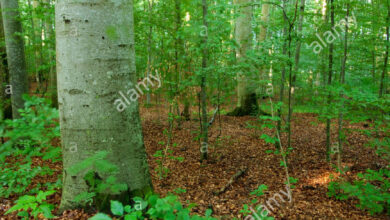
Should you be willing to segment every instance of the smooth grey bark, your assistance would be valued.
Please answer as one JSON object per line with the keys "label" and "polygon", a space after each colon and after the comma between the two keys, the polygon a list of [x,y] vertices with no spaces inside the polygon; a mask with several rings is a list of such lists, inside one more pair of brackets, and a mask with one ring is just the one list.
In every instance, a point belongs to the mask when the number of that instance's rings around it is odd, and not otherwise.
{"label": "smooth grey bark", "polygon": [[[122,112],[117,111],[116,101],[121,98],[119,91],[130,91],[136,83],[133,6],[133,0],[102,1],[86,0],[58,0],[56,6],[56,45],[60,119],[64,170],[63,175],[63,190],[60,211],[82,206],[74,201],[74,198],[89,188],[83,179],[85,172],[72,176],[66,171],[71,166],[84,160],[99,151],[108,151],[110,155],[108,160],[119,168],[118,183],[125,183],[130,190],[121,194],[129,198],[133,195],[143,196],[152,189],[140,121],[138,101],[130,102]],[[94,171],[99,173],[99,169]]]}
{"label": "smooth grey bark", "polygon": [[[234,4],[236,4],[238,8],[239,15],[236,19],[235,24],[235,39],[238,45],[236,52],[236,58],[237,62],[244,62],[245,60],[247,51],[251,49],[253,41],[252,27],[251,23],[252,19],[252,0],[235,0]],[[238,83],[237,88],[237,99],[238,97],[237,107],[231,112],[227,115],[234,116],[242,116],[247,115],[256,114],[258,110],[258,107],[256,95],[256,85],[254,85],[254,81],[258,81],[260,77],[251,77],[246,75],[244,70],[240,70],[237,74],[237,79]]]}
{"label": "smooth grey bark", "polygon": [[28,82],[25,59],[24,46],[24,42],[22,36],[22,26],[20,20],[19,8],[18,4],[18,0],[0,0],[1,4],[5,37],[7,56],[8,65],[10,77],[10,84],[12,87],[11,103],[12,107],[12,115],[14,119],[20,117],[18,109],[24,108],[24,101],[21,95],[28,93]]}

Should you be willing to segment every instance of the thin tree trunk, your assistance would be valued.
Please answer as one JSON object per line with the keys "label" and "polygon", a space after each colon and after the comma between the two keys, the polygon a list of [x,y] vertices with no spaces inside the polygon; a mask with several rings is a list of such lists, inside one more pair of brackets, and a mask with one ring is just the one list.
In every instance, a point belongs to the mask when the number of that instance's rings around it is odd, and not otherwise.
{"label": "thin tree trunk", "polygon": [[[288,101],[288,117],[287,121],[288,139],[288,149],[292,148],[291,147],[291,130],[292,110],[292,100],[293,96],[292,92],[293,88],[293,66],[292,62],[289,62],[289,82]],[[298,11],[298,0],[296,0],[294,17],[293,17],[292,21],[289,21],[288,41],[288,57],[290,61],[291,59],[291,49],[292,37],[292,33],[294,26],[295,21]]]}
{"label": "thin tree trunk", "polygon": [[42,24],[41,19],[38,18],[38,14],[37,13],[38,9],[40,6],[40,2],[37,0],[33,0],[33,7],[34,11],[33,15],[34,15],[32,19],[34,20],[35,28],[34,30],[33,28],[34,34],[34,41],[35,39],[34,46],[35,53],[36,73],[37,88],[36,90],[37,92],[41,92],[42,84],[42,77],[43,79],[41,67],[43,63],[42,44]]}
{"label": "thin tree trunk", "polygon": [[[128,190],[119,194],[107,192],[110,201],[111,197],[122,198],[131,198],[136,195],[142,197],[152,190],[151,181],[148,169],[147,158],[143,140],[138,102],[134,95],[134,86],[137,82],[135,60],[133,5],[133,1],[98,1],[93,0],[75,1],[58,0],[56,6],[56,41],[59,101],[63,163],[63,186],[60,212],[65,210],[84,206],[74,200],[77,195],[88,190],[88,186],[84,178],[84,172],[72,176],[67,170],[75,164],[81,162],[98,151],[106,151],[110,153],[107,160],[118,167],[117,182],[128,185]],[[95,167],[93,171],[100,173]],[[77,29],[77,35],[73,31]],[[104,179],[108,177],[100,176]]]}
{"label": "thin tree trunk", "polygon": [[36,30],[35,24],[36,20],[35,22],[33,11],[34,11],[34,7],[32,3],[32,0],[28,0],[27,3],[28,3],[29,11],[29,17],[31,25],[30,35],[30,39],[29,43],[30,43],[32,48],[33,48],[34,54],[33,58],[28,60],[29,64],[28,66],[32,66],[35,79],[36,82],[39,83],[38,73],[37,58],[36,54],[35,54],[37,38],[36,40],[35,28]]}
{"label": "thin tree trunk", "polygon": [[[331,120],[328,115],[327,118],[328,117],[326,121],[326,157],[327,161],[330,161],[331,145]],[[331,88],[330,87],[332,83],[333,67],[333,48],[334,46],[333,42],[329,44],[329,64],[328,81],[327,83],[329,91]],[[332,31],[334,27],[335,23],[334,18],[334,0],[330,0],[330,4],[331,22],[331,27],[330,31]],[[331,91],[328,92],[327,102],[328,108],[329,109],[331,108],[330,107],[332,99],[331,95]],[[330,110],[328,110],[328,114],[330,113]]]}
{"label": "thin tree trunk", "polygon": [[[202,67],[201,86],[201,90],[200,94],[202,114],[201,121],[202,121],[201,132],[201,137],[202,141],[201,146],[201,161],[209,159],[208,158],[208,130],[207,107],[207,99],[206,88],[207,72],[206,72],[209,53],[207,46],[208,36],[207,31],[206,33],[203,37],[202,49]],[[208,24],[207,19],[208,9],[207,0],[202,0],[203,22],[203,26],[206,27],[206,31],[208,28]]]}
{"label": "thin tree trunk", "polygon": [[[4,65],[4,60],[3,58],[6,53],[5,51],[5,47],[3,45],[0,49],[0,125],[3,121],[5,116],[5,111],[6,95],[5,91],[6,87],[6,69]],[[0,41],[4,41],[4,35],[3,22],[1,14],[1,6],[0,9]]]}
{"label": "thin tree trunk", "polygon": [[386,20],[386,48],[384,61],[384,65],[381,77],[379,93],[379,97],[381,98],[383,97],[384,89],[384,84],[387,73],[388,60],[389,54],[389,42],[390,44],[389,37],[389,30],[390,12],[390,6],[388,0],[387,2],[388,14]]}
{"label": "thin tree trunk", "polygon": [[[152,13],[154,2],[153,0],[148,0],[149,18],[149,24],[148,43],[148,54],[147,73],[147,78],[149,78],[151,72],[152,56],[152,42],[153,26],[151,23],[152,17]],[[147,91],[146,98],[146,104],[149,105],[150,105],[151,96],[149,91]]]}
{"label": "thin tree trunk", "polygon": [[302,37],[303,23],[305,7],[305,0],[301,0],[300,8],[300,12],[298,28],[297,32],[298,38],[296,46],[295,61],[294,72],[293,81],[293,85],[295,85],[296,81],[296,77],[298,73],[299,69],[300,55],[301,51]]}
{"label": "thin tree trunk", "polygon": [[[343,116],[344,102],[344,98],[343,87],[342,89],[339,96],[341,102],[341,106],[339,111],[338,126],[338,150],[337,165],[340,172],[342,172],[341,165],[341,160],[343,145]],[[347,58],[348,50],[348,32],[349,30],[348,23],[346,23],[345,26],[344,50],[344,54],[340,75],[340,85],[343,86],[345,82],[345,75]],[[346,19],[348,22],[349,16],[350,5],[348,2],[347,5],[347,12]]]}
{"label": "thin tree trunk", "polygon": [[21,34],[22,32],[22,26],[20,20],[19,8],[18,4],[18,0],[1,0],[2,12],[6,46],[8,66],[10,75],[10,84],[12,88],[11,102],[12,108],[12,115],[14,119],[21,117],[18,110],[24,108],[24,101],[22,95],[28,93],[28,83],[25,59],[24,48],[24,42]]}
{"label": "thin tree trunk", "polygon": [[179,97],[178,97],[180,94],[179,87],[181,75],[181,63],[179,59],[183,53],[182,52],[182,41],[179,35],[180,35],[179,32],[181,28],[182,24],[181,19],[182,21],[181,14],[181,0],[175,0],[176,21],[175,38],[175,80],[174,97],[176,100],[177,108],[176,115],[178,116],[177,119],[178,128],[181,129],[181,120],[179,106]]}
{"label": "thin tree trunk", "polygon": [[[286,76],[286,66],[284,62],[282,64],[280,88],[279,97],[279,102],[282,103],[282,105],[278,108],[277,112],[279,119],[277,123],[277,130],[279,133],[280,134],[282,133],[281,129],[282,125],[282,112],[283,108],[282,107],[283,103],[284,99],[284,91]],[[284,26],[283,30],[283,34],[282,34],[284,39],[283,44],[282,54],[285,56],[287,56],[287,34],[288,36],[287,30],[288,32],[287,28],[286,19],[284,19],[283,22],[283,26]],[[288,0],[283,0],[283,8],[287,7],[286,6],[286,1]],[[279,146],[280,145],[276,144],[277,148],[279,148]]]}
{"label": "thin tree trunk", "polygon": [[[262,48],[259,46],[266,40],[267,32],[267,27],[269,19],[269,13],[270,5],[265,3],[263,4],[262,5],[261,16],[261,20],[260,31],[258,35],[258,50],[261,50],[262,53],[266,53],[266,51]],[[261,80],[265,80],[268,78],[267,75],[267,69],[265,65],[260,67],[259,76]],[[263,95],[264,97],[266,94],[265,88],[266,88],[265,84],[262,84],[262,89],[261,91]]]}
{"label": "thin tree trunk", "polygon": [[[47,61],[50,65],[49,70],[49,74],[48,91],[50,99],[54,108],[58,108],[58,104],[57,85],[57,75],[55,69],[55,64],[52,64],[53,59],[54,59],[52,51],[53,51],[54,43],[54,39],[52,39],[53,33],[53,25],[52,27],[53,22],[52,18],[49,13],[48,13],[45,22],[45,30],[46,48],[48,51],[48,57]],[[50,0],[44,0],[45,6],[47,7],[47,11],[49,12],[50,7]]]}

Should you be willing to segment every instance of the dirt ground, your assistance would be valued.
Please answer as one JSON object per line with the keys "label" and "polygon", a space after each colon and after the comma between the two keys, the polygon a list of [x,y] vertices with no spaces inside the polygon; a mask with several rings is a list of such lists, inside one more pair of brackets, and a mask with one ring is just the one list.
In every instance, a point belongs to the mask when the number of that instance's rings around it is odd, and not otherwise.
{"label": "dirt ground", "polygon": [[[180,198],[183,203],[187,201],[199,204],[193,209],[194,213],[203,214],[208,208],[213,210],[213,216],[223,219],[244,218],[239,211],[254,198],[250,193],[262,184],[268,185],[268,190],[259,199],[262,204],[285,188],[286,177],[284,170],[280,165],[281,156],[265,152],[269,150],[274,150],[274,146],[259,138],[263,131],[248,128],[248,123],[259,124],[255,117],[235,117],[221,116],[221,120],[217,117],[209,132],[209,160],[200,164],[199,141],[195,139],[199,130],[198,115],[193,115],[191,121],[182,121],[180,128],[176,122],[173,131],[172,141],[176,146],[171,148],[174,156],[183,157],[185,161],[166,160],[165,165],[169,168],[170,172],[166,178],[160,180],[155,169],[158,165],[153,155],[157,151],[165,148],[160,142],[167,142],[167,136],[163,132],[168,128],[167,115],[169,109],[165,106],[148,108],[141,107],[141,115],[145,142],[154,188],[157,193],[164,195],[179,188],[186,189],[185,193],[180,194]],[[327,197],[327,186],[331,175],[338,176],[337,172],[325,160],[325,125],[319,122],[314,114],[295,114],[292,123],[292,142],[293,150],[289,157],[289,171],[291,176],[298,179],[296,186],[292,191],[292,199],[291,204],[287,198],[283,201],[270,214],[277,219],[390,219],[384,215],[374,217],[354,206],[358,203],[354,200],[340,201]],[[353,179],[358,172],[362,172],[368,168],[375,169],[383,165],[383,161],[378,158],[372,149],[365,147],[368,139],[354,129],[369,129],[360,124],[348,125],[347,143],[344,149],[343,165],[349,167],[350,171],[346,174],[346,178]],[[63,213],[56,219],[87,219],[90,215],[81,210],[71,210]],[[11,206],[16,197],[0,200],[0,219],[17,219],[14,215],[3,216],[4,212]],[[55,180],[62,170],[61,162],[46,164],[56,171],[54,176],[44,178],[34,179],[34,184]],[[225,192],[218,195],[214,193],[224,187],[239,170],[245,168],[246,172],[235,180],[231,186],[227,188]],[[60,200],[60,192],[50,197],[49,202],[59,205]],[[286,137],[282,136],[282,144],[286,143]],[[43,161],[35,161],[39,164]],[[269,130],[265,133],[271,134]],[[336,137],[335,133],[331,136]]]}

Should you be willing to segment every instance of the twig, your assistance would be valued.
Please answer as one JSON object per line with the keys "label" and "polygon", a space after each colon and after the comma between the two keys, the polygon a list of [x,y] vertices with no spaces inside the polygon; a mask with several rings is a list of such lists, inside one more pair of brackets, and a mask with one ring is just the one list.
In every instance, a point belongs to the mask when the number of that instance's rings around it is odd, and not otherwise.
{"label": "twig", "polygon": [[219,195],[225,192],[227,189],[229,187],[240,177],[247,171],[247,167],[244,167],[242,168],[232,176],[227,184],[219,190],[214,192],[215,195]]}
{"label": "twig", "polygon": [[209,127],[214,123],[215,119],[215,117],[218,111],[219,111],[219,107],[217,107],[213,114],[212,118],[211,119],[208,124],[208,128]]}

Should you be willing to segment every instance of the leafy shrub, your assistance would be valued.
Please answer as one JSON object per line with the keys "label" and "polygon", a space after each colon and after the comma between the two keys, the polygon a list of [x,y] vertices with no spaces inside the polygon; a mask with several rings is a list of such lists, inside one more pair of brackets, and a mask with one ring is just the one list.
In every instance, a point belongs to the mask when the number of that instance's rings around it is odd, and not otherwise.
{"label": "leafy shrub", "polygon": [[[249,216],[252,212],[253,210],[254,209],[250,210],[250,208],[252,205],[254,206],[259,202],[258,199],[253,199],[250,204],[251,205],[245,204],[243,205],[243,209],[240,210],[240,213],[243,213],[244,216]],[[259,186],[258,187],[258,188],[250,193],[250,195],[253,195],[257,197],[262,197],[260,196],[264,195],[264,191],[268,189],[269,188],[265,185],[263,184]],[[260,205],[256,206],[256,213],[252,213],[254,214],[258,217],[264,220],[272,220],[275,218],[268,216],[263,216],[264,214],[262,214],[263,211],[260,207],[259,209]],[[265,214],[267,215],[269,214],[267,213]]]}
{"label": "leafy shrub", "polygon": [[[25,101],[25,108],[20,110],[22,118],[11,120],[6,120],[0,124],[0,136],[7,140],[4,144],[0,145],[0,197],[8,197],[12,194],[20,194],[25,192],[34,177],[53,173],[49,167],[32,166],[31,158],[35,156],[40,156],[44,159],[50,159],[53,161],[59,160],[61,149],[52,146],[51,141],[60,135],[58,122],[56,120],[58,117],[58,111],[50,107],[50,103],[41,98],[24,96]],[[10,156],[22,158],[23,160],[11,163],[6,163],[5,158]],[[35,191],[39,191],[38,187]]]}
{"label": "leafy shrub", "polygon": [[361,209],[368,210],[370,214],[381,213],[385,211],[390,215],[390,191],[389,193],[390,185],[390,170],[386,169],[382,169],[378,171],[368,170],[363,174],[358,174],[359,179],[352,184],[348,182],[331,182],[328,189],[328,196],[333,197],[340,200],[345,200],[351,198],[356,198],[359,200],[359,204],[356,206]]}
{"label": "leafy shrub", "polygon": [[[95,206],[98,210],[104,205],[106,197],[110,194],[119,194],[119,193],[127,190],[127,185],[125,184],[117,183],[116,175],[118,174],[118,167],[105,159],[109,153],[105,151],[99,151],[92,156],[78,163],[73,166],[68,170],[71,175],[76,175],[85,170],[89,171],[84,175],[84,179],[89,187],[87,192],[84,192],[75,197],[75,202],[84,204],[85,205]],[[96,198],[104,197],[102,201],[97,201]],[[103,176],[107,178],[102,179]]]}
{"label": "leafy shrub", "polygon": [[58,121],[58,110],[50,107],[50,103],[46,100],[41,98],[24,96],[25,101],[25,108],[20,110],[21,118],[10,120],[5,120],[3,124],[0,124],[0,136],[7,138],[9,139],[0,148],[0,162],[4,160],[6,157],[11,155],[16,156],[23,156],[27,159],[33,156],[43,156],[43,159],[51,159],[54,161],[60,158],[61,149],[52,147],[51,142],[53,139],[60,136],[60,131]]}
{"label": "leafy shrub", "polygon": [[[187,220],[214,220],[216,219],[211,217],[212,211],[208,209],[203,217],[196,215],[190,215],[190,210],[197,205],[193,204],[190,204],[186,207],[183,206],[176,195],[169,195],[164,198],[160,198],[158,195],[153,194],[146,196],[145,201],[141,198],[137,197],[134,198],[135,206],[128,205],[124,206],[120,202],[116,201],[111,201],[111,211],[114,216],[118,218],[123,218],[126,220],[149,219],[154,220],[160,219],[169,220],[174,220],[178,219]],[[92,220],[111,220],[111,217],[103,213],[99,213],[96,215],[89,219]]]}
{"label": "leafy shrub", "polygon": [[21,197],[16,201],[16,205],[10,208],[5,214],[9,214],[15,211],[19,211],[17,215],[24,218],[22,219],[29,219],[30,216],[29,211],[31,211],[31,215],[35,218],[40,214],[41,214],[46,218],[54,218],[53,214],[52,216],[52,212],[54,209],[54,205],[46,203],[45,201],[47,197],[47,196],[51,195],[55,193],[55,191],[46,191],[48,192],[39,191],[37,195],[35,196],[26,195]]}
{"label": "leafy shrub", "polygon": [[[0,169],[1,173],[0,178],[0,197],[8,198],[12,194],[19,194],[24,193],[29,185],[30,185],[33,178],[39,175],[51,174],[52,171],[47,167],[36,167],[32,168],[31,163],[21,164],[17,163],[12,166]],[[5,164],[7,166],[9,165]]]}

